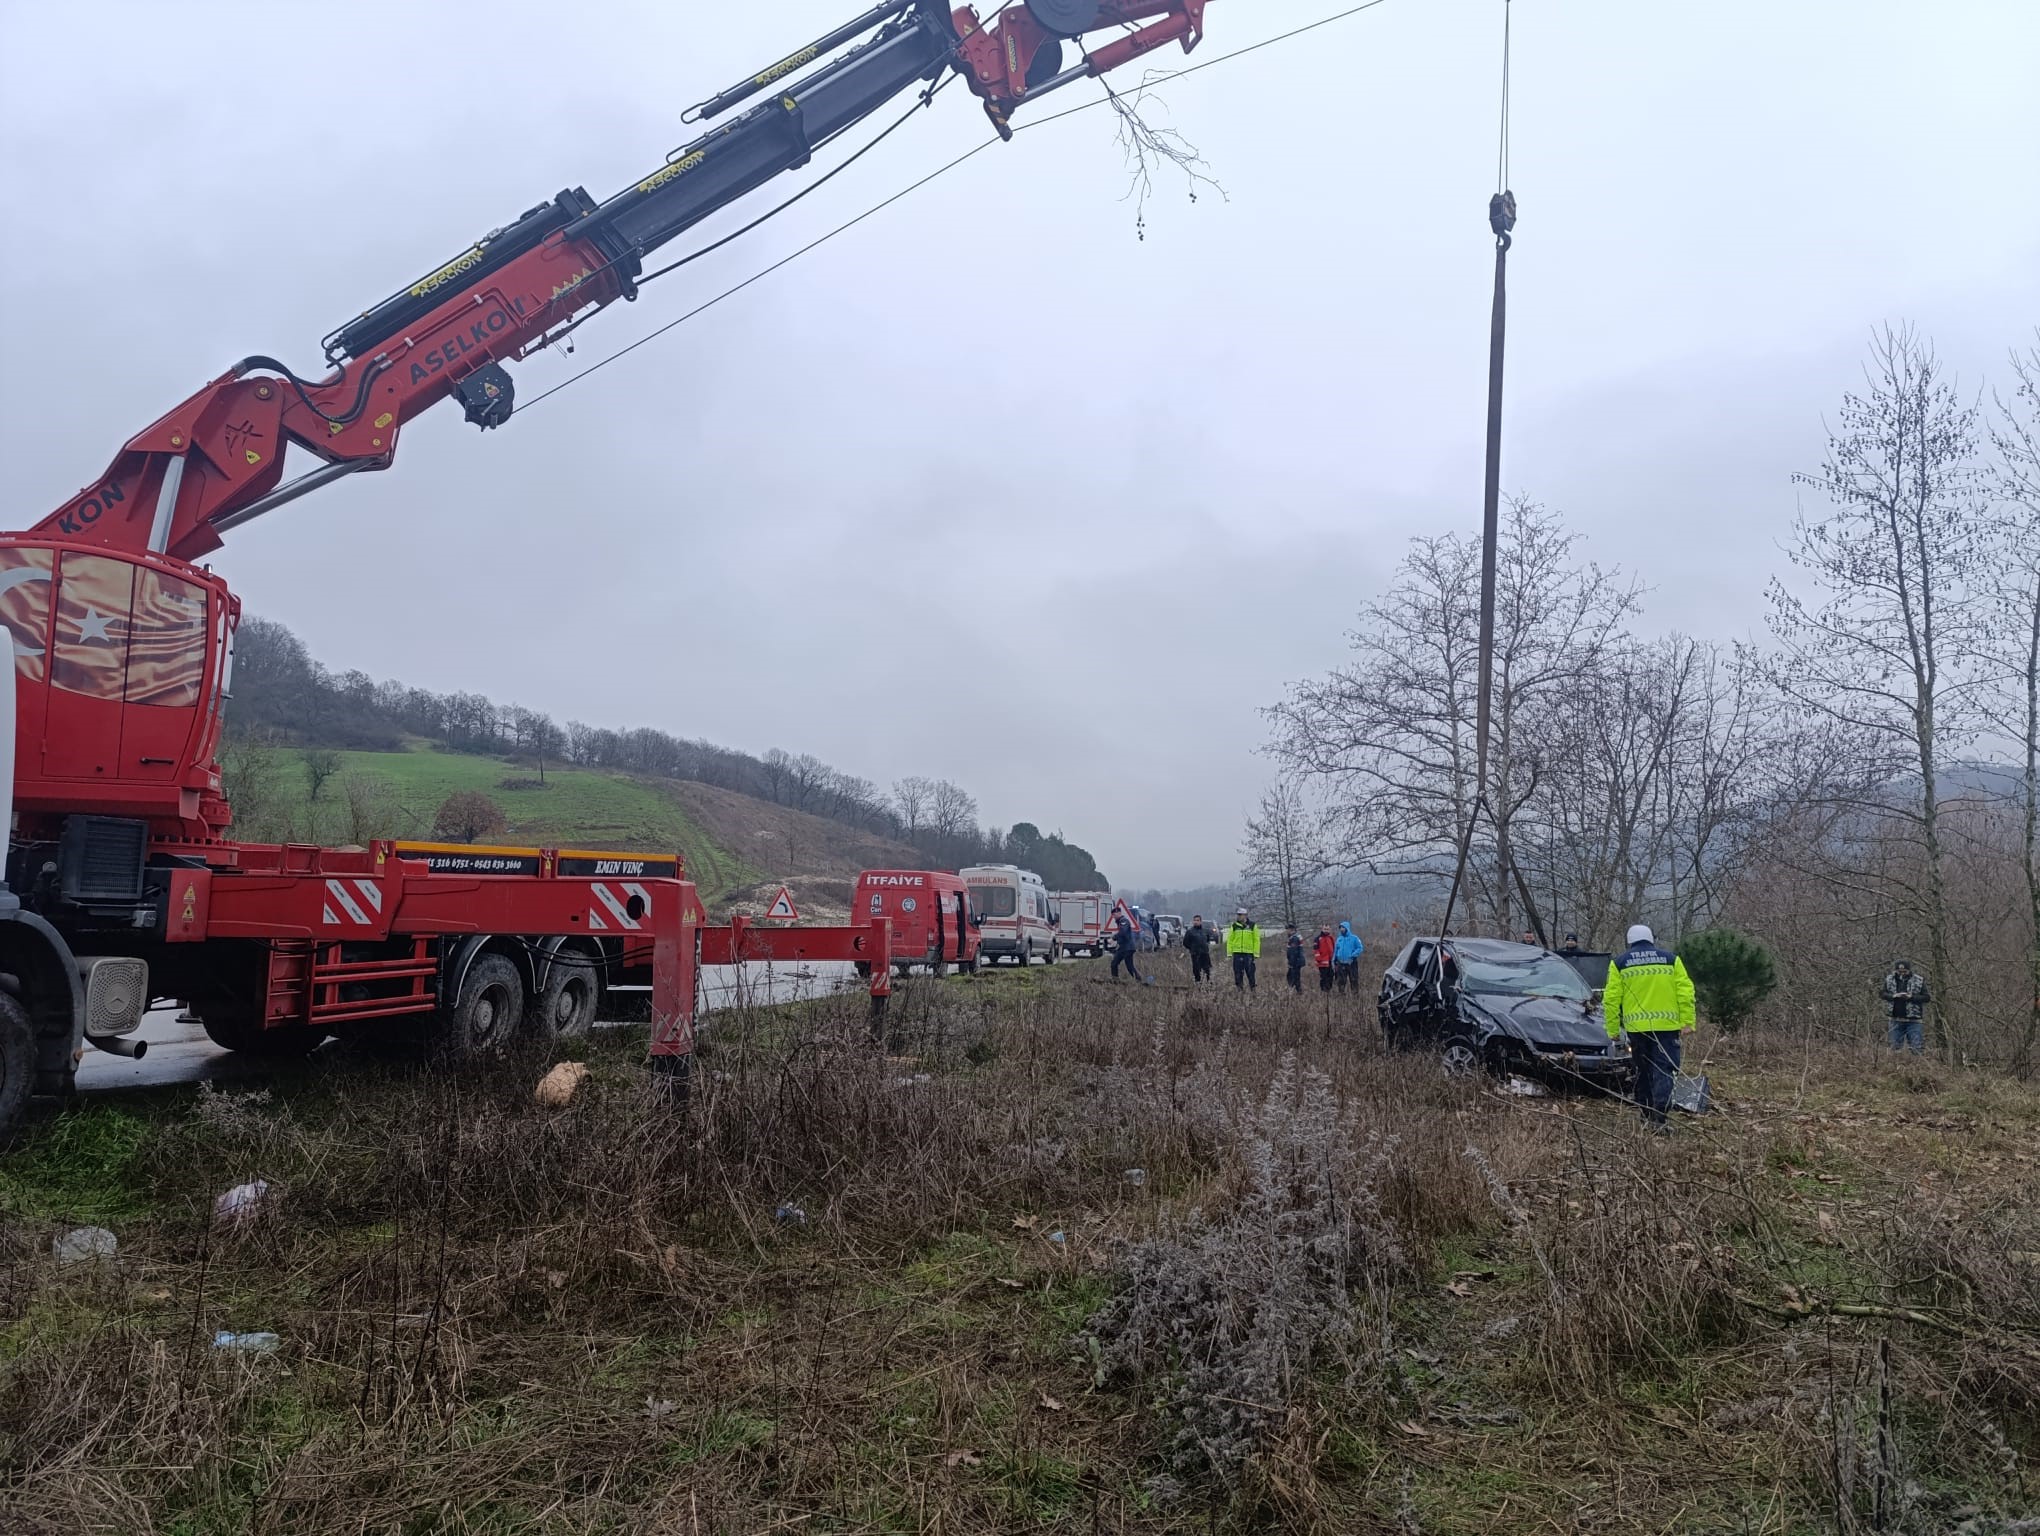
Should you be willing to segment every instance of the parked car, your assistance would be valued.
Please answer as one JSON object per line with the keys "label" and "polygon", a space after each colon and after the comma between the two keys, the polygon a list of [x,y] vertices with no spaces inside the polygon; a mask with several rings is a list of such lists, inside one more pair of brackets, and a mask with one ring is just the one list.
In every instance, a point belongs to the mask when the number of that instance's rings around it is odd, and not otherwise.
{"label": "parked car", "polygon": [[[852,922],[861,923],[883,916],[891,920],[893,961],[898,974],[905,976],[911,967],[921,964],[937,975],[945,975],[952,965],[968,972],[977,968],[979,933],[970,919],[969,896],[963,878],[951,872],[918,870],[867,870],[859,874],[852,896]],[[869,966],[859,962],[859,974],[868,974]]]}
{"label": "parked car", "polygon": [[1175,914],[1161,914],[1158,918],[1160,943],[1164,946],[1179,944],[1186,926],[1182,917]]}
{"label": "parked car", "polygon": [[1418,938],[1407,944],[1386,969],[1378,998],[1378,1018],[1392,1048],[1436,1050],[1450,1073],[1520,1074],[1554,1084],[1582,1083],[1610,1091],[1626,1091],[1633,1065],[1625,1042],[1609,1040],[1596,994],[1568,960],[1535,945],[1481,938],[1446,939]]}

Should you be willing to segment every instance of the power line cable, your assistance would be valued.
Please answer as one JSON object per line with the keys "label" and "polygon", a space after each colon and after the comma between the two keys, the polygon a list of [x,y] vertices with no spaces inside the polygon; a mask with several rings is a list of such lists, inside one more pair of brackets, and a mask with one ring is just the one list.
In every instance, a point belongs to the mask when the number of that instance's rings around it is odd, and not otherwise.
{"label": "power line cable", "polygon": [[[996,137],[985,140],[878,203],[692,309],[563,380],[517,407],[519,414],[700,315],[854,227],[1002,141]],[[952,74],[936,84],[906,113],[823,177],[736,231],[639,279],[639,287],[726,245],[780,213],[853,164],[900,127],[954,78]],[[1184,78],[1333,24],[1383,4],[1386,0],[1366,0],[1360,4],[1195,65],[1144,79],[1143,88]],[[1102,97],[1015,127],[1014,133],[1026,132],[1110,103],[1110,97]],[[578,326],[579,321],[551,339],[558,340]]]}

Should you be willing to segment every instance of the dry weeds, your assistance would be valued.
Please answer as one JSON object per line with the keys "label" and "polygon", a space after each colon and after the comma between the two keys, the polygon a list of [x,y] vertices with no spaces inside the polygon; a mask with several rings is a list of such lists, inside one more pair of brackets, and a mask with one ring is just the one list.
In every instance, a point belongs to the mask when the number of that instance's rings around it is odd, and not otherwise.
{"label": "dry weeds", "polygon": [[[676,1120],[647,1096],[628,1031],[588,1042],[592,1079],[564,1110],[533,1105],[538,1060],[461,1074],[351,1060],[324,1064],[258,1092],[200,1089],[91,1104],[35,1128],[0,1168],[0,1492],[11,1531],[216,1533],[1319,1532],[2010,1532],[2034,1513],[2040,1430],[2040,1234],[2035,1215],[2037,1098],[2008,1084],[1759,1037],[1724,1043],[1709,1064],[1724,1111],[1658,1144],[1618,1104],[1510,1097],[1379,1051],[1368,1014],[1323,1000],[1110,987],[1092,966],[915,985],[897,999],[890,1055],[868,1048],[859,998],[723,1017],[698,1067],[691,1115]],[[56,1267],[50,1238],[86,1218],[119,1233],[115,1264]],[[218,1191],[260,1176],[274,1188],[254,1220],[213,1222]],[[282,1333],[273,1357],[213,1350],[217,1329]]]}

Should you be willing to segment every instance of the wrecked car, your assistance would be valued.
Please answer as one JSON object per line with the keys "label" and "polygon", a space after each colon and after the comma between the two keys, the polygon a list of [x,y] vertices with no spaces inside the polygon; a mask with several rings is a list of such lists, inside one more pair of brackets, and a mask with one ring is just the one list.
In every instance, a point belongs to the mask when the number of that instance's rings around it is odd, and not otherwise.
{"label": "wrecked car", "polygon": [[1417,938],[1405,946],[1385,971],[1378,998],[1378,1018],[1391,1049],[1437,1051],[1448,1073],[1460,1075],[1483,1071],[1499,1076],[1520,1075],[1550,1086],[1585,1086],[1618,1093],[1628,1089],[1633,1064],[1626,1043],[1608,1039],[1597,993],[1565,958],[1534,945],[1502,940],[1458,938]]}

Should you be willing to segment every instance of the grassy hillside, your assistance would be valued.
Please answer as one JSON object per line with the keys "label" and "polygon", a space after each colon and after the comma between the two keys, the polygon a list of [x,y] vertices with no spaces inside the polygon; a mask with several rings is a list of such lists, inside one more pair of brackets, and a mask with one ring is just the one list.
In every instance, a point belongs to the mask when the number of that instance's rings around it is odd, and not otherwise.
{"label": "grassy hillside", "polygon": [[744,794],[691,782],[639,778],[600,770],[547,768],[542,788],[533,769],[492,757],[449,752],[422,742],[405,752],[344,752],[313,806],[302,749],[264,748],[250,751],[230,789],[244,836],[345,842],[375,835],[427,838],[438,807],[456,791],[482,791],[502,808],[510,824],[500,840],[512,844],[645,851],[679,850],[709,903],[755,896],[779,881],[791,882],[804,910],[824,917],[847,909],[851,882],[860,869],[918,865],[923,857],[906,845]]}
{"label": "grassy hillside", "polygon": [[302,753],[293,749],[268,749],[258,753],[256,814],[244,818],[249,835],[290,835],[338,842],[354,836],[356,818],[350,815],[349,794],[370,799],[367,815],[375,832],[420,839],[429,835],[436,810],[449,795],[466,789],[486,793],[502,807],[510,825],[502,840],[514,844],[640,851],[680,850],[696,883],[710,899],[764,878],[759,864],[710,837],[673,797],[653,784],[598,771],[547,768],[543,787],[536,787],[532,770],[511,767],[499,759],[446,752],[423,746],[397,753],[340,752],[341,768],[324,786],[316,807],[310,803]]}
{"label": "grassy hillside", "polygon": [[[1163,987],[1106,986],[1095,962],[908,986],[892,1011],[909,1059],[870,1050],[862,996],[718,1017],[686,1119],[649,1101],[638,1032],[606,1030],[583,1042],[594,1079],[563,1112],[533,1105],[538,1059],[439,1073],[331,1055],[256,1091],[190,1087],[96,1102],[31,1127],[0,1173],[0,1503],[24,1532],[405,1532],[412,1536],[951,1536],[1029,1532],[1081,1536],[2032,1536],[2040,1492],[2040,1093],[1994,1076],[1773,1035],[1697,1040],[1722,1110],[1654,1141],[1620,1103],[1519,1097],[1383,1050],[1363,1002],[1190,990],[1180,954],[1150,957]],[[87,1220],[117,1233],[117,1264],[59,1267],[52,1237]],[[213,1224],[217,1192],[260,1175],[277,1191],[255,1220]],[[275,1330],[275,1355],[232,1355],[209,1347],[215,1330]]]}

